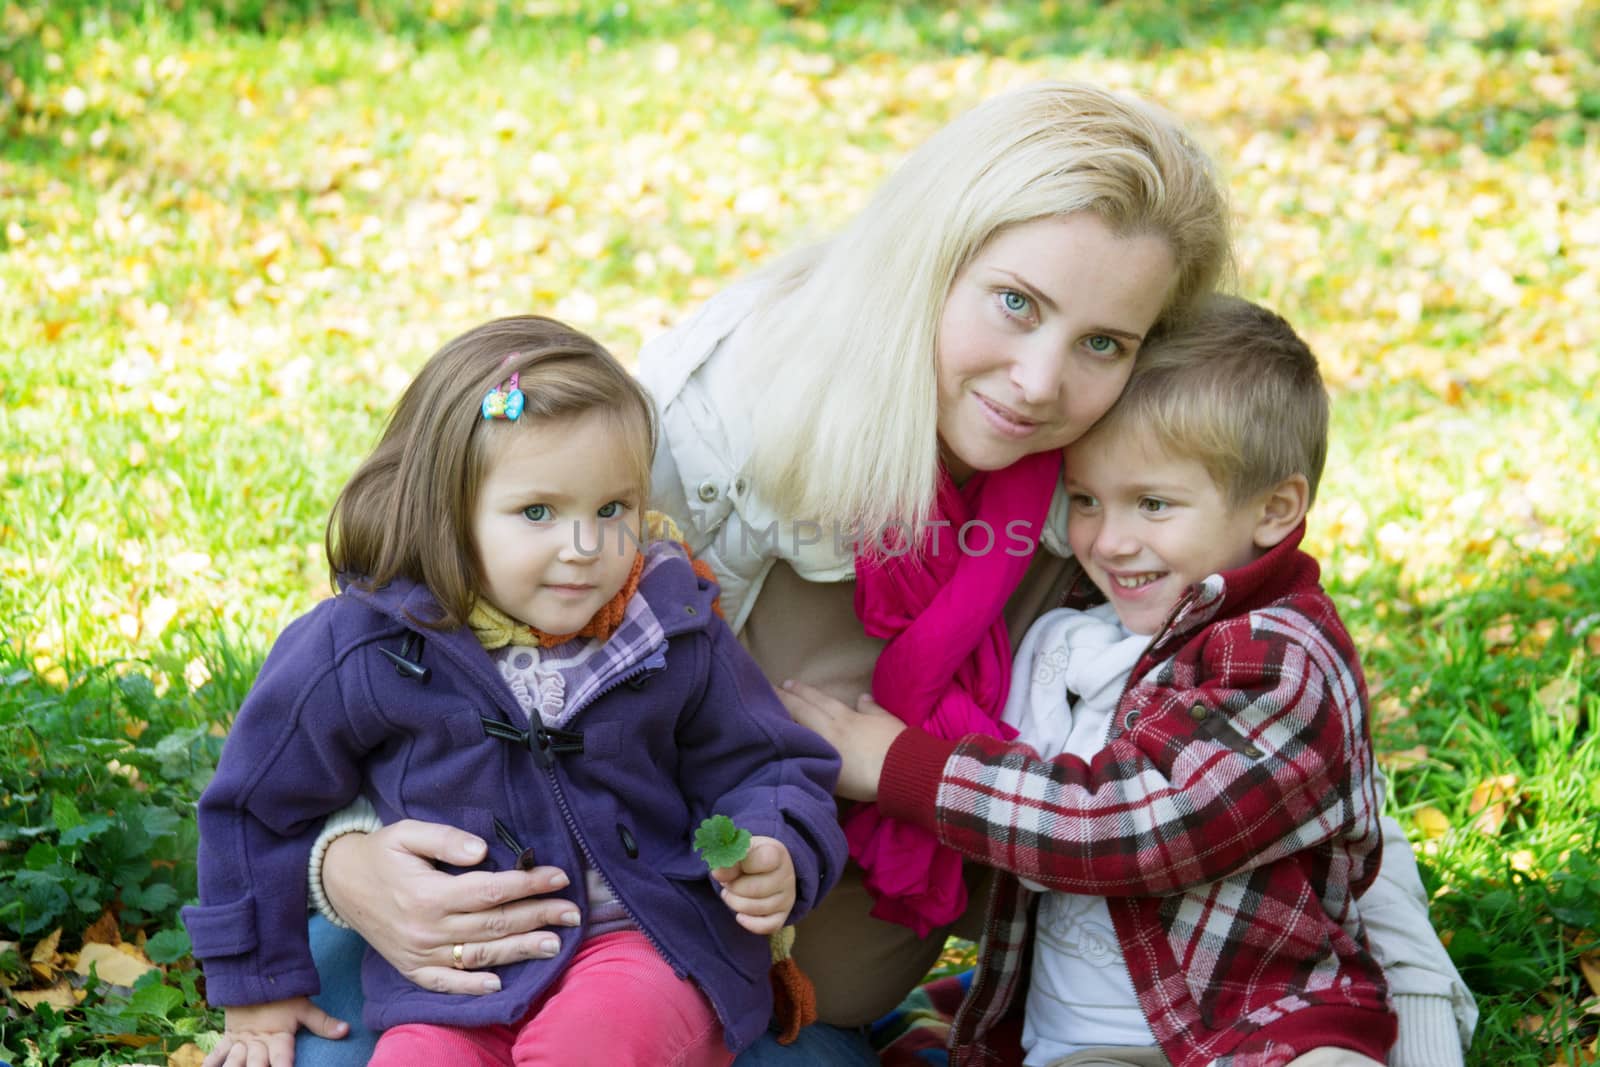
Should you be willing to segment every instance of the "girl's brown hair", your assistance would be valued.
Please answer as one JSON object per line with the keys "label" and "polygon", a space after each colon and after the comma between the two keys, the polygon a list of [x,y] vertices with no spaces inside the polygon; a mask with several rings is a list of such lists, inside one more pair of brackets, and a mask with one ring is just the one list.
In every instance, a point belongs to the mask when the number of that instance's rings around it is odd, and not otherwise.
{"label": "girl's brown hair", "polygon": [[[612,431],[631,443],[642,504],[648,492],[656,435],[655,410],[648,393],[610,353],[590,337],[550,318],[518,315],[489,322],[450,341],[425,363],[397,403],[378,445],[340,491],[328,525],[325,542],[334,584],[374,589],[402,576],[425,585],[440,605],[441,616],[416,622],[445,630],[463,624],[478,596],[482,581],[472,530],[473,509],[490,460],[524,428],[595,412],[604,413]],[[484,419],[479,412],[483,397],[516,372],[527,402],[519,420]]]}

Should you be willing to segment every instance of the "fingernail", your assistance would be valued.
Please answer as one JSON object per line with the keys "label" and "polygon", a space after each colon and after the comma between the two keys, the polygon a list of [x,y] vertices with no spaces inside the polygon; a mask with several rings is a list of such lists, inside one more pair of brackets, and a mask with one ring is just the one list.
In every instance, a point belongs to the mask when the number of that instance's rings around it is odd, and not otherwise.
{"label": "fingernail", "polygon": [[501,980],[496,976],[491,975],[485,978],[482,984],[482,988],[485,993],[495,993],[501,990]]}
{"label": "fingernail", "polygon": [[550,885],[552,890],[558,890],[569,886],[569,878],[562,872],[558,872],[550,878]]}
{"label": "fingernail", "polygon": [[556,955],[559,950],[559,939],[552,937],[540,939],[535,949],[543,956],[548,958]]}
{"label": "fingernail", "polygon": [[785,679],[781,684],[781,689],[787,690],[791,689],[793,684],[792,680]]}
{"label": "fingernail", "polygon": [[571,926],[577,926],[581,921],[581,917],[579,912],[575,910],[563,912],[559,919],[563,924]]}

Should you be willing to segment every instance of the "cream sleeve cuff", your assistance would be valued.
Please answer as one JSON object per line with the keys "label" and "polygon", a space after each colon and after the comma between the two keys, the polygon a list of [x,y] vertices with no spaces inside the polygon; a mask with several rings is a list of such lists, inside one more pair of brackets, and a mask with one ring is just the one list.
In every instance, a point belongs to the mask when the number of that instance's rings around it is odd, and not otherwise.
{"label": "cream sleeve cuff", "polygon": [[327,897],[322,881],[323,865],[327,849],[337,838],[350,833],[370,833],[382,828],[382,823],[371,803],[363,797],[359,797],[347,807],[327,818],[321,832],[314,843],[308,866],[308,884],[310,901],[318,912],[332,924],[345,929],[352,928],[336,912]]}
{"label": "cream sleeve cuff", "polygon": [[1398,994],[1391,996],[1398,1017],[1398,1037],[1388,1056],[1389,1067],[1462,1067],[1464,1059],[1456,1014],[1451,999],[1445,996]]}

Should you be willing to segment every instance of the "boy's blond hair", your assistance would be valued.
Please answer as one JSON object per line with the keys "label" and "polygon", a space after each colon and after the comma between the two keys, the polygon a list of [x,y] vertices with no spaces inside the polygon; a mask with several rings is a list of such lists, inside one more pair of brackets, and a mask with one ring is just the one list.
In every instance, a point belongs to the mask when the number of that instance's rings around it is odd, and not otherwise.
{"label": "boy's blond hair", "polygon": [[1309,481],[1308,507],[1315,497],[1327,452],[1329,399],[1313,352],[1280,315],[1241,298],[1217,294],[1207,299],[1190,316],[1149,338],[1138,354],[1135,370],[1117,403],[1090,433],[1132,429],[1151,434],[1163,451],[1200,462],[1231,504],[1237,505],[1299,473]]}

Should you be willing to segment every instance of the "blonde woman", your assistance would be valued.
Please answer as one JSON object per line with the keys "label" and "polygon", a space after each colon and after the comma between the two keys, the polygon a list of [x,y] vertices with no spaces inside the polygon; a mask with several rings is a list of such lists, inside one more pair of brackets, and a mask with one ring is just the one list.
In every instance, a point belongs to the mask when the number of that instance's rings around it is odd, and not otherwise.
{"label": "blonde woman", "polygon": [[[718,573],[726,616],[769,680],[799,679],[847,701],[868,690],[908,722],[945,736],[998,731],[1013,640],[1061,597],[1067,568],[1058,453],[1090,427],[1122,391],[1144,337],[1210,291],[1229,265],[1228,211],[1210,162],[1166,113],[1133,99],[1081,84],[1043,83],[993,98],[948,125],[915,152],[837,236],[729,289],[641,353],[640,372],[662,411],[662,438],[653,475],[653,504],[677,518],[692,549]],[[571,900],[556,896],[567,875],[547,869],[442,875],[432,861],[471,867],[484,857],[483,843],[442,827],[405,823],[379,828],[368,814],[351,810],[325,829],[310,880],[328,918],[346,921],[399,970],[431,988],[477,994],[495,966],[549,952],[547,926],[577,919]],[[741,1054],[736,1064],[875,1064],[860,1028],[895,1005],[928,970],[985,876],[918,831],[880,816],[870,804],[841,810],[854,861],[838,886],[796,930],[795,957],[814,982],[819,1020],[786,1046],[769,1037]],[[332,1067],[351,1044],[303,1041],[303,1064]],[[322,965],[335,1015],[353,1012],[336,964]]]}

